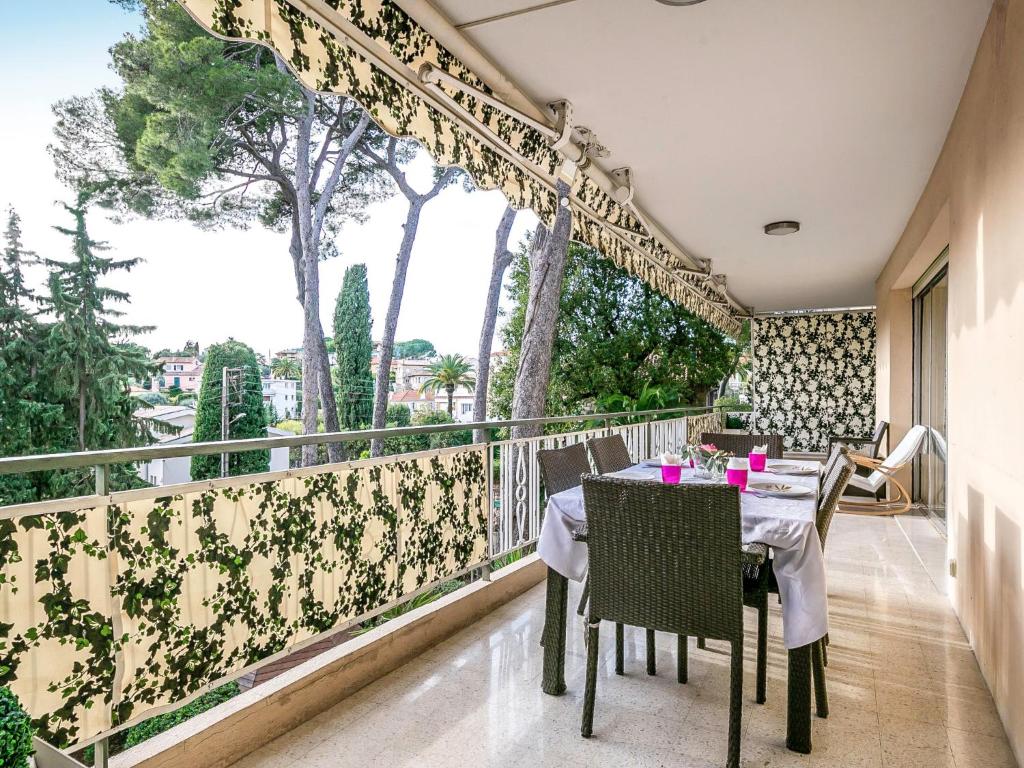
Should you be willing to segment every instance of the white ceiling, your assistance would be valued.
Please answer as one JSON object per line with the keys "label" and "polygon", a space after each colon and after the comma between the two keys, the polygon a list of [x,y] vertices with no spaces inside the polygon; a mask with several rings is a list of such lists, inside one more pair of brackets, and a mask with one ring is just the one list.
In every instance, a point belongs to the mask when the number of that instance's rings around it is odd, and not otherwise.
{"label": "white ceiling", "polygon": [[[992,0],[771,0],[711,0],[693,7],[670,7],[651,0],[433,0],[456,25],[538,5],[548,7],[464,28],[464,32],[539,105],[564,97],[574,104],[577,123],[590,127],[613,154],[601,163],[605,168],[633,167],[638,201],[686,250],[714,260],[714,270],[728,274],[730,291],[739,301],[760,311],[874,304],[873,282],[898,239],[934,165],[960,97]],[[762,225],[780,219],[799,219],[803,231],[788,237],[765,237]]]}

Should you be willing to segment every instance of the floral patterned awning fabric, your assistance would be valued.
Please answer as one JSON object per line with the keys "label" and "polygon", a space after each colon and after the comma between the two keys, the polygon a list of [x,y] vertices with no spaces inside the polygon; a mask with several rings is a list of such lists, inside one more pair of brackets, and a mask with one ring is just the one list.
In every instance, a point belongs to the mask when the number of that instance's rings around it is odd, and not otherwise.
{"label": "floral patterned awning fabric", "polygon": [[[115,494],[104,506],[23,515],[0,521],[0,685],[9,685],[27,708],[42,736],[55,745],[69,746],[154,714],[372,610],[483,561],[487,556],[485,455],[482,448],[463,448],[432,455],[260,476],[262,482],[240,479]],[[173,494],[153,498],[154,491]]]}
{"label": "floral patterned awning fabric", "polygon": [[834,434],[852,436],[870,435],[874,429],[875,410],[876,324],[874,311],[829,314],[786,315],[755,318],[752,324],[753,374],[753,403],[756,433],[783,434],[786,450],[820,452],[827,450],[828,437]]}
{"label": "floral patterned awning fabric", "polygon": [[[387,0],[178,0],[203,27],[224,38],[257,41],[273,47],[305,86],[315,91],[348,95],[366,108],[380,127],[393,136],[415,138],[440,165],[462,167],[480,189],[500,189],[515,208],[531,208],[544,222],[551,224],[558,202],[553,189],[564,159],[538,130],[471,96],[453,89],[447,94],[473,115],[472,127],[425,100],[418,91],[345,41],[345,31],[327,29],[324,15],[317,21],[299,9],[311,6],[346,28],[363,45],[373,47],[377,59],[407,70],[413,77],[426,63],[477,89],[491,94],[491,89],[401,8]],[[631,211],[614,200],[583,172],[574,175],[571,198],[574,238],[593,247],[620,266],[729,335],[737,335],[740,326],[720,292],[703,276],[684,272],[681,260],[647,230]],[[511,151],[511,155],[495,150],[494,140]]]}

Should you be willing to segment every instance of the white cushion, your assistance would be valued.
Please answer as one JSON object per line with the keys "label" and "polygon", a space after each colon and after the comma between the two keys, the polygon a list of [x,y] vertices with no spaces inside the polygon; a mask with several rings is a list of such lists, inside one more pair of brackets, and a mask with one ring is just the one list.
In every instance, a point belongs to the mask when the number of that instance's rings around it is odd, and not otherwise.
{"label": "white cushion", "polygon": [[[896,470],[907,464],[921,450],[924,440],[928,433],[928,428],[922,425],[914,425],[896,447],[885,459],[881,464],[881,468],[888,470]],[[866,477],[855,474],[851,477],[850,484],[858,488],[872,493],[877,492],[885,483],[888,477],[883,472],[876,470]]]}

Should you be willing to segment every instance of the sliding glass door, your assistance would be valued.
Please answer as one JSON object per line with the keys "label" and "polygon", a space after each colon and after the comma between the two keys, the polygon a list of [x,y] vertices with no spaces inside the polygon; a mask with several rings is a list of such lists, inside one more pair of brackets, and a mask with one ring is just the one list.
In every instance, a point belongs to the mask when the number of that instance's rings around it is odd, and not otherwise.
{"label": "sliding glass door", "polygon": [[913,488],[914,500],[924,505],[937,522],[944,527],[946,519],[946,442],[947,434],[946,383],[947,316],[948,304],[948,276],[944,254],[915,288],[914,307],[914,343],[915,422],[929,427],[930,431],[925,450],[915,459]]}

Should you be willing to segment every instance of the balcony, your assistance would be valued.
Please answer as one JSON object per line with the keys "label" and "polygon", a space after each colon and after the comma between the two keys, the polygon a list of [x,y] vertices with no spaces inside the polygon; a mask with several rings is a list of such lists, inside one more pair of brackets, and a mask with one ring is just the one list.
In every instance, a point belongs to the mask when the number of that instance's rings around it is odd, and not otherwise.
{"label": "balcony", "polygon": [[[685,686],[675,682],[674,637],[659,636],[655,678],[646,675],[644,633],[626,628],[626,676],[615,676],[611,636],[602,643],[594,739],[579,736],[585,657],[582,621],[572,614],[568,624],[565,696],[541,692],[544,567],[534,553],[507,564],[509,554],[530,550],[539,535],[544,501],[535,452],[605,434],[620,434],[637,461],[724,424],[723,413],[635,415],[549,419],[577,431],[395,457],[6,508],[18,525],[6,535],[21,559],[8,558],[4,583],[26,586],[4,593],[21,670],[13,688],[45,718],[52,741],[83,745],[183,703],[208,689],[313,645],[455,578],[463,588],[291,667],[285,673],[196,718],[111,758],[117,768],[190,765],[289,766],[363,765],[369,753],[394,765],[507,764],[520,759],[550,765],[720,765],[725,751],[728,715],[729,652],[712,641],[702,650],[690,639],[690,678]],[[943,590],[944,543],[926,518],[837,517],[827,548],[830,605],[829,716],[813,719],[811,755],[787,751],[788,663],[778,605],[770,606],[768,703],[753,702],[756,621],[746,617],[743,765],[1013,766],[1013,759],[991,696]],[[174,447],[157,446],[105,455],[8,459],[5,466],[123,460],[133,455],[251,449],[250,440]],[[271,438],[282,445],[330,436]],[[52,568],[47,579],[32,581],[39,567]],[[577,604],[580,585],[572,582],[569,605]],[[85,637],[71,649],[67,637]]]}
{"label": "balcony", "polygon": [[[558,766],[718,766],[725,752],[729,656],[711,643],[703,653],[690,641],[690,683],[679,686],[674,676],[673,638],[659,635],[658,676],[651,679],[644,671],[643,631],[627,629],[626,677],[614,675],[610,629],[603,647],[593,739],[582,739],[579,732],[585,656],[581,621],[570,621],[566,669],[567,695],[553,698],[540,691],[544,590],[539,585],[399,668],[241,759],[238,768],[343,768],[366,765],[367,759],[394,766],[505,765]],[[743,765],[755,766],[1015,766],[1001,724],[975,660],[940,586],[934,583],[896,519],[841,516],[834,525],[828,548],[831,618],[828,677],[831,715],[814,723],[814,753],[805,757],[785,750],[786,670],[778,612],[772,607],[768,704],[753,703],[753,623],[748,622],[744,715]]]}

